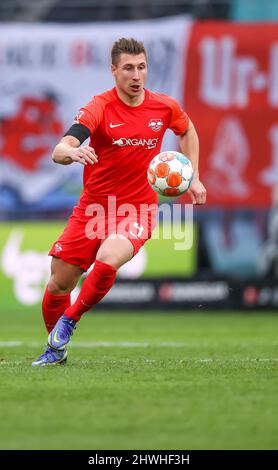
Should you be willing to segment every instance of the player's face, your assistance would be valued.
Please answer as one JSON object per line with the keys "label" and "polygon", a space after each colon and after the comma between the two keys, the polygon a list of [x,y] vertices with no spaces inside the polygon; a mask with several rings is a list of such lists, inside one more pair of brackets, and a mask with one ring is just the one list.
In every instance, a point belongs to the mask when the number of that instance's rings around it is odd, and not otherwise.
{"label": "player's face", "polygon": [[147,78],[147,64],[145,54],[143,53],[136,55],[132,55],[124,53],[119,56],[117,65],[112,64],[111,69],[114,76],[117,88],[122,92],[132,99],[138,97],[143,93],[143,89]]}

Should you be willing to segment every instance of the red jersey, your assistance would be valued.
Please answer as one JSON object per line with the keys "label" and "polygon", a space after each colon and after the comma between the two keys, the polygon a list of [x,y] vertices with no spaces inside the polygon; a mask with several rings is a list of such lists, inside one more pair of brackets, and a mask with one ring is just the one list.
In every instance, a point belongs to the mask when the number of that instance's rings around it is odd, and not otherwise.
{"label": "red jersey", "polygon": [[132,107],[126,104],[118,97],[117,90],[114,88],[94,97],[86,106],[80,109],[75,121],[87,127],[90,131],[90,144],[94,149],[99,158],[98,163],[91,165],[87,165],[84,169],[84,189],[79,202],[79,207],[83,212],[89,204],[96,203],[101,204],[106,207],[108,196],[116,196],[116,204],[130,203],[136,206],[140,204],[151,204],[157,202],[157,195],[150,186],[147,180],[147,170],[150,162],[154,156],[160,152],[163,137],[168,127],[177,135],[183,134],[188,128],[189,118],[174,99],[166,95],[153,92],[145,89],[145,98],[141,105]]}

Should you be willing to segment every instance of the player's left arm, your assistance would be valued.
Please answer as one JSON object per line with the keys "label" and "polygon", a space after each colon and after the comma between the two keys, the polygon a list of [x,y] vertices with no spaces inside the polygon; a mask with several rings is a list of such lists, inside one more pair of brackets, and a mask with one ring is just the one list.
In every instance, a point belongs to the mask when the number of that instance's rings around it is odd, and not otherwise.
{"label": "player's left arm", "polygon": [[188,157],[192,164],[194,172],[194,176],[188,193],[193,203],[198,205],[205,204],[206,200],[206,190],[199,178],[199,141],[197,133],[195,128],[191,120],[189,119],[188,127],[185,133],[180,136],[180,146],[182,153]]}

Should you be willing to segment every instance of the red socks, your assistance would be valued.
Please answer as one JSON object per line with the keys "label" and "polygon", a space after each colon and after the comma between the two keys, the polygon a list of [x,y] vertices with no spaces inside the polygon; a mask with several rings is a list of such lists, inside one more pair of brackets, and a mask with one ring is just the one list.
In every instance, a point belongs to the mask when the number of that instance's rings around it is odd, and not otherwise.
{"label": "red socks", "polygon": [[49,334],[61,316],[70,305],[70,293],[59,295],[55,295],[49,292],[48,287],[46,287],[42,303],[42,308],[43,316],[46,328]]}
{"label": "red socks", "polygon": [[48,332],[50,333],[61,316],[65,313],[67,317],[73,318],[74,320],[79,321],[83,313],[84,313],[97,304],[107,293],[113,285],[116,275],[116,268],[97,260],[95,263],[94,268],[83,283],[80,293],[74,305],[70,306],[70,293],[58,295],[50,293],[47,286],[45,291],[42,303],[42,309],[45,325]]}
{"label": "red socks", "polygon": [[75,303],[65,311],[65,315],[70,318],[72,318],[76,321],[79,321],[83,313],[84,313],[94,306],[106,295],[113,285],[116,275],[117,269],[112,266],[97,260],[92,271],[88,275],[83,284],[79,295]]}

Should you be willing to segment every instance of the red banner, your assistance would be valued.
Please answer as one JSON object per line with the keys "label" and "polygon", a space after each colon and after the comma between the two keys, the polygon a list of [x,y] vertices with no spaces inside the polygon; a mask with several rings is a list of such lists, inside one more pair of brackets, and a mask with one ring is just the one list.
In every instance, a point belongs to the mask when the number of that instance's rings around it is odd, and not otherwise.
{"label": "red banner", "polygon": [[186,54],[185,101],[186,110],[196,127],[200,139],[201,153],[200,169],[202,180],[208,189],[208,204],[215,206],[243,207],[254,206],[266,207],[272,204],[274,188],[278,183],[278,24],[249,24],[226,22],[199,22],[194,24],[188,50]]}

